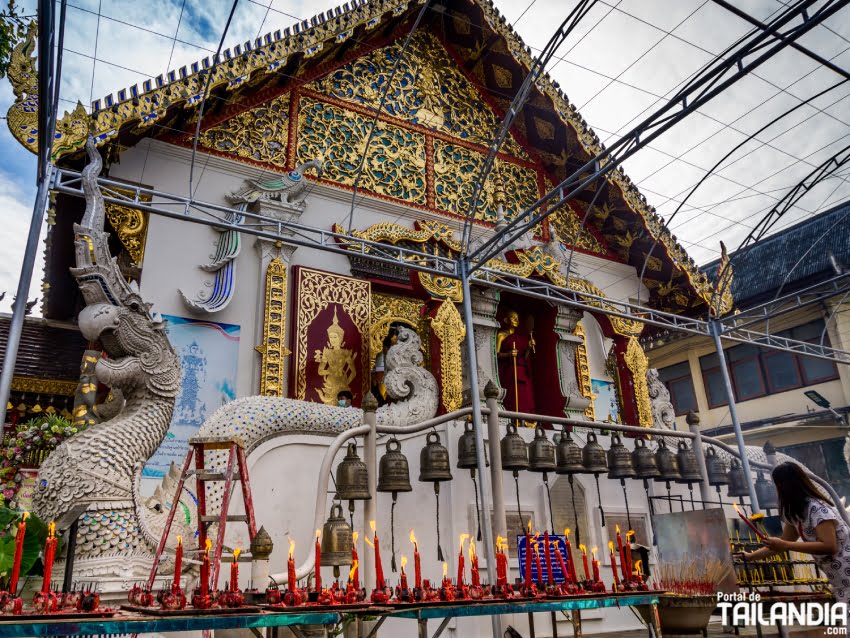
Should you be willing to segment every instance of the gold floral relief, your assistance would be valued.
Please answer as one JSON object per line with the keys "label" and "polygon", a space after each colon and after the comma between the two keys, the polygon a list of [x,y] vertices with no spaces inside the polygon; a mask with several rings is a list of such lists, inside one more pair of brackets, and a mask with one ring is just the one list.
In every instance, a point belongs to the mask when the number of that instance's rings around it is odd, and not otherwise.
{"label": "gold floral relief", "polygon": [[[434,140],[434,186],[436,207],[456,215],[465,215],[479,174],[484,161],[484,155],[459,145],[439,140]],[[492,205],[493,195],[495,188],[494,175],[498,174],[505,185],[504,193],[505,197],[504,206],[506,219],[510,219],[538,200],[537,175],[533,170],[513,163],[497,159],[495,166],[486,179],[476,212],[476,219],[491,222],[496,222],[496,212]]]}
{"label": "gold floral relief", "polygon": [[[389,115],[445,133],[487,147],[491,145],[501,121],[483,100],[474,85],[465,77],[434,35],[419,30],[412,38],[407,53],[402,57],[403,39],[368,53],[308,86],[317,92],[377,109],[386,84],[392,76],[383,111]],[[513,156],[528,159],[527,155],[510,136],[503,147],[503,151]],[[393,68],[400,57],[398,68],[393,76]]]}
{"label": "gold floral relief", "polygon": [[445,410],[450,411],[455,410],[461,407],[463,386],[462,381],[462,373],[461,346],[466,334],[466,328],[460,315],[454,303],[447,298],[441,305],[435,316],[431,319],[431,328],[440,343],[440,368],[442,392],[442,403]]}
{"label": "gold floral relief", "polygon": [[577,323],[574,331],[574,335],[582,340],[576,347],[576,354],[575,358],[576,372],[580,391],[583,397],[587,398],[590,402],[583,414],[591,421],[596,421],[594,403],[595,397],[592,392],[591,374],[589,364],[586,342],[586,334],[583,327],[580,322]]}
{"label": "gold floral relief", "polygon": [[283,168],[286,164],[289,118],[289,95],[287,94],[237,115],[201,133],[198,144],[206,148],[273,165]]}
{"label": "gold floral relief", "polygon": [[[140,210],[119,204],[111,203],[105,203],[105,214],[116,235],[134,263],[138,266],[143,264],[148,228],[149,213]],[[110,190],[125,196],[133,196],[135,192],[125,189],[110,186]],[[144,202],[151,201],[151,195],[144,194],[139,198]]]}
{"label": "gold floral relief", "polygon": [[648,360],[638,339],[633,336],[629,338],[625,356],[625,362],[631,374],[638,417],[639,425],[643,427],[652,427],[654,423],[646,375],[648,364]]}
{"label": "gold floral relief", "polygon": [[263,325],[263,343],[255,349],[261,354],[260,377],[260,396],[283,396],[284,364],[285,357],[292,353],[285,345],[285,316],[287,281],[286,265],[279,258],[275,258],[267,265],[265,303]]}
{"label": "gold floral relief", "polygon": [[607,254],[606,249],[582,222],[580,217],[568,204],[550,215],[550,223],[560,241],[567,246],[574,246],[592,253],[603,255]]}
{"label": "gold floral relief", "polygon": [[427,328],[422,317],[424,302],[418,299],[375,293],[371,300],[370,356],[371,354],[370,369],[374,367],[375,358],[383,347],[383,339],[388,333],[391,324],[399,322],[404,324],[417,332],[421,339],[424,356],[423,364],[430,360],[430,343]]}
{"label": "gold floral relief", "polygon": [[[372,118],[303,96],[300,104],[298,126],[297,162],[318,158],[323,159],[323,178],[345,185],[353,185],[362,158],[373,122]],[[383,122],[377,122],[375,133],[368,147],[368,155],[357,187],[379,194],[422,205],[426,205],[425,154],[425,136],[415,131],[403,129]]]}

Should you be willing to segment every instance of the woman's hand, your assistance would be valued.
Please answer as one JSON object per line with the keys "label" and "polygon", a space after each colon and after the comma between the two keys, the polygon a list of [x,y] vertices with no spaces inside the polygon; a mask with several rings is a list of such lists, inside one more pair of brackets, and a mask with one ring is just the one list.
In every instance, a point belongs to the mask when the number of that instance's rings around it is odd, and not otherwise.
{"label": "woman's hand", "polygon": [[782,538],[778,537],[768,537],[763,540],[764,545],[774,552],[782,552],[788,550],[792,544],[792,543]]}

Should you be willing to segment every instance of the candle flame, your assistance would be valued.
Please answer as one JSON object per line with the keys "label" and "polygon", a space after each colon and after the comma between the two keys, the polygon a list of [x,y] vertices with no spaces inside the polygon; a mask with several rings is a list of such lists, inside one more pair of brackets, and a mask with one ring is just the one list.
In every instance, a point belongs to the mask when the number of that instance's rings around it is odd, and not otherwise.
{"label": "candle flame", "polygon": [[177,543],[178,546],[182,546],[182,537],[181,535],[177,535],[176,537]]}
{"label": "candle flame", "polygon": [[212,547],[212,542],[208,537],[205,542],[205,554],[207,554],[208,555]]}
{"label": "candle flame", "polygon": [[614,545],[613,541],[610,541],[607,543],[612,554],[614,550]]}
{"label": "candle flame", "polygon": [[401,555],[401,561],[400,561],[402,572],[406,566],[408,562],[408,560],[406,556],[405,555]]}
{"label": "candle flame", "polygon": [[376,533],[376,521],[374,520],[370,520],[369,523],[371,529],[373,533]]}
{"label": "candle flame", "polygon": [[349,581],[353,581],[355,572],[358,568],[359,562],[358,560],[354,560],[351,568],[349,572]]}
{"label": "candle flame", "polygon": [[497,535],[496,540],[496,546],[497,550],[503,550],[507,549],[508,546],[506,537],[502,537]]}
{"label": "candle flame", "polygon": [[409,538],[411,543],[414,545],[415,551],[418,551],[418,545],[413,528],[411,528],[409,534]]}
{"label": "candle flame", "polygon": [[316,538],[317,542],[319,542],[321,537],[321,531],[320,529],[316,529]]}
{"label": "candle flame", "polygon": [[626,534],[626,539],[628,543],[629,541],[630,538],[635,536],[635,534],[634,530],[628,530]]}
{"label": "candle flame", "polygon": [[616,533],[619,534],[620,534],[620,528],[618,524],[614,527],[616,527]]}
{"label": "candle flame", "polygon": [[539,545],[538,543],[534,543],[532,546],[536,556],[539,558]]}
{"label": "candle flame", "polygon": [[443,579],[447,578],[448,572],[448,564],[447,562],[443,562],[442,570],[443,572]]}
{"label": "candle flame", "polygon": [[368,536],[364,536],[364,540],[366,544],[370,547],[374,549],[375,548],[375,544],[370,540]]}
{"label": "candle flame", "polygon": [[288,537],[289,545],[289,550],[288,555],[289,559],[292,559],[294,555],[295,541],[290,537]]}
{"label": "candle flame", "polygon": [[48,526],[48,538],[54,538],[55,536],[56,525],[55,522],[51,522]]}
{"label": "candle flame", "polygon": [[639,559],[634,562],[634,567],[637,572],[637,573],[642,575],[642,561]]}
{"label": "candle flame", "polygon": [[579,544],[579,548],[582,553],[582,554],[586,554],[586,546],[583,544]]}
{"label": "candle flame", "polygon": [[352,535],[352,544],[355,546],[359,538],[359,532],[353,530]]}
{"label": "candle flame", "polygon": [[474,560],[475,556],[475,544],[474,539],[470,538],[469,547],[469,553],[470,561]]}
{"label": "candle flame", "polygon": [[753,521],[763,519],[765,516],[764,512],[753,513],[749,518]]}
{"label": "candle flame", "polygon": [[25,522],[30,515],[30,513],[26,511],[24,511],[21,516],[21,521],[24,522]]}
{"label": "candle flame", "polygon": [[596,559],[596,555],[598,550],[598,548],[594,546],[591,550],[591,554],[592,554],[594,560]]}
{"label": "candle flame", "polygon": [[242,551],[241,548],[235,548],[233,551],[233,561],[235,564],[238,560],[238,558]]}
{"label": "candle flame", "polygon": [[462,555],[463,552],[464,544],[469,537],[470,535],[465,533],[459,535],[459,550]]}
{"label": "candle flame", "polygon": [[570,528],[565,528],[564,534],[568,541],[570,536],[571,530]]}
{"label": "candle flame", "polygon": [[529,518],[527,526],[528,534],[531,534],[532,530],[532,523],[531,518]]}

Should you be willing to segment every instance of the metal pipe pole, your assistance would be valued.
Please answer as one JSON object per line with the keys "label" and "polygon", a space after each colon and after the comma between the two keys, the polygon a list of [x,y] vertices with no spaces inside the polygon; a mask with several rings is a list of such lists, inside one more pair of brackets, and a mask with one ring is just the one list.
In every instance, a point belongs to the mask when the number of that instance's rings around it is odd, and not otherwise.
{"label": "metal pipe pole", "polygon": [[507,538],[507,528],[501,455],[499,418],[498,405],[498,388],[490,381],[484,390],[488,412],[488,433],[490,456],[490,473],[493,504],[493,519],[492,524],[496,535]]}
{"label": "metal pipe pole", "polygon": [[722,328],[718,322],[711,320],[709,326],[714,342],[727,396],[729,410],[735,434],[739,453],[751,503],[752,514],[756,514],[761,512],[752,477],[750,465],[746,450],[746,446],[738,417],[734,394],[726,360],[720,336]]}
{"label": "metal pipe pole", "polygon": [[[466,325],[467,369],[469,380],[474,433],[476,441],[476,456],[479,493],[482,511],[485,553],[490,583],[496,583],[496,557],[490,511],[490,486],[486,472],[486,458],[484,453],[482,416],[478,378],[478,367],[474,333],[468,266],[466,259],[458,262],[461,276],[464,321]],[[498,615],[491,616],[493,638],[501,638],[501,623]]]}
{"label": "metal pipe pole", "polygon": [[700,473],[701,479],[699,486],[700,490],[700,498],[705,503],[710,501],[711,495],[711,487],[708,482],[708,478],[704,451],[700,429],[700,418],[695,412],[691,411],[685,418],[691,432],[695,435],[692,441],[692,445],[697,461],[697,465]]}
{"label": "metal pipe pole", "polygon": [[[368,486],[370,499],[364,501],[364,523],[363,533],[365,538],[370,532],[370,521],[377,521],[377,417],[376,412],[378,405],[376,398],[370,392],[363,398],[362,407],[364,414],[364,424],[370,427],[369,432],[364,437],[364,461],[368,469]],[[360,570],[368,596],[376,586],[375,563],[374,552],[367,549],[364,553],[362,570]]]}

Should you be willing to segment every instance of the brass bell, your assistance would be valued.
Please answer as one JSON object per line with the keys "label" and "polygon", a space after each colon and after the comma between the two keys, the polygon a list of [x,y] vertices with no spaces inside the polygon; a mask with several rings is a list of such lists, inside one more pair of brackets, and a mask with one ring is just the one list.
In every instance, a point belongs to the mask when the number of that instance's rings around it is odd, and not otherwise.
{"label": "brass bell", "polygon": [[762,472],[758,472],[755,487],[756,494],[760,507],[766,510],[775,509],[779,509],[778,494],[774,482],[770,479],[766,479]]}
{"label": "brass bell", "polygon": [[617,479],[634,478],[636,474],[632,460],[632,456],[622,442],[618,434],[613,432],[612,437],[612,444],[607,453],[609,470],[608,479]]}
{"label": "brass bell", "polygon": [[691,484],[703,481],[696,456],[692,448],[687,445],[684,441],[679,441],[678,446],[678,451],[676,456],[678,463],[678,467],[681,478],[676,481],[685,484]]}
{"label": "brass bell", "polygon": [[749,492],[744,470],[741,464],[738,460],[733,458],[728,475],[729,476],[728,495],[731,497],[744,497],[749,495]]}
{"label": "brass bell", "polygon": [[590,432],[587,436],[587,442],[582,450],[582,462],[585,472],[596,475],[605,473],[608,469],[607,460],[605,451],[599,443],[595,433]]}
{"label": "brass bell", "polygon": [[[458,457],[457,468],[474,470],[477,469],[476,444],[476,439],[473,425],[471,421],[465,422],[465,431],[458,440]],[[485,446],[485,462],[489,466],[486,456],[487,451]]]}
{"label": "brass bell", "polygon": [[632,453],[632,463],[635,469],[636,478],[645,479],[656,478],[660,474],[656,463],[655,456],[651,449],[647,447],[644,439],[640,438],[635,440],[635,448]]}
{"label": "brass bell", "polygon": [[435,432],[429,432],[426,438],[426,446],[421,449],[420,456],[420,469],[419,482],[431,482],[438,483],[444,481],[448,481],[452,479],[448,450],[441,445],[439,435]]}
{"label": "brass bell", "polygon": [[500,441],[502,468],[503,470],[516,472],[520,470],[528,469],[529,465],[528,446],[522,438],[517,432],[517,428],[515,422],[510,422],[507,426],[507,433]]}
{"label": "brass bell", "polygon": [[368,482],[368,470],[366,464],[358,457],[356,443],[352,442],[347,445],[347,454],[337,468],[336,475],[337,498],[350,501],[371,499]]}
{"label": "brass bell", "polygon": [[582,450],[572,438],[570,432],[565,429],[556,450],[557,465],[555,470],[557,474],[569,474],[582,473],[586,471],[583,463],[583,457]]}
{"label": "brass bell", "polygon": [[729,478],[727,474],[727,468],[725,463],[717,454],[715,448],[711,447],[705,453],[706,470],[709,484],[713,486],[717,487],[729,484]]}
{"label": "brass bell", "polygon": [[529,465],[528,470],[534,472],[548,473],[556,471],[556,451],[555,446],[548,438],[542,426],[537,425],[535,429],[535,437],[528,447]]}
{"label": "brass bell", "polygon": [[668,448],[664,438],[659,438],[659,447],[655,454],[655,459],[659,474],[655,479],[655,481],[668,483],[680,481],[682,477],[679,470],[679,463],[676,455]]}
{"label": "brass bell", "polygon": [[332,504],[330,515],[323,527],[321,538],[321,554],[320,565],[325,566],[335,566],[335,576],[337,576],[338,566],[352,564],[352,529],[343,517],[341,504],[336,502]]}
{"label": "brass bell", "polygon": [[386,453],[380,458],[377,488],[377,492],[391,492],[394,496],[399,492],[411,492],[412,488],[410,481],[408,460],[402,452],[400,442],[393,436],[386,442]]}

